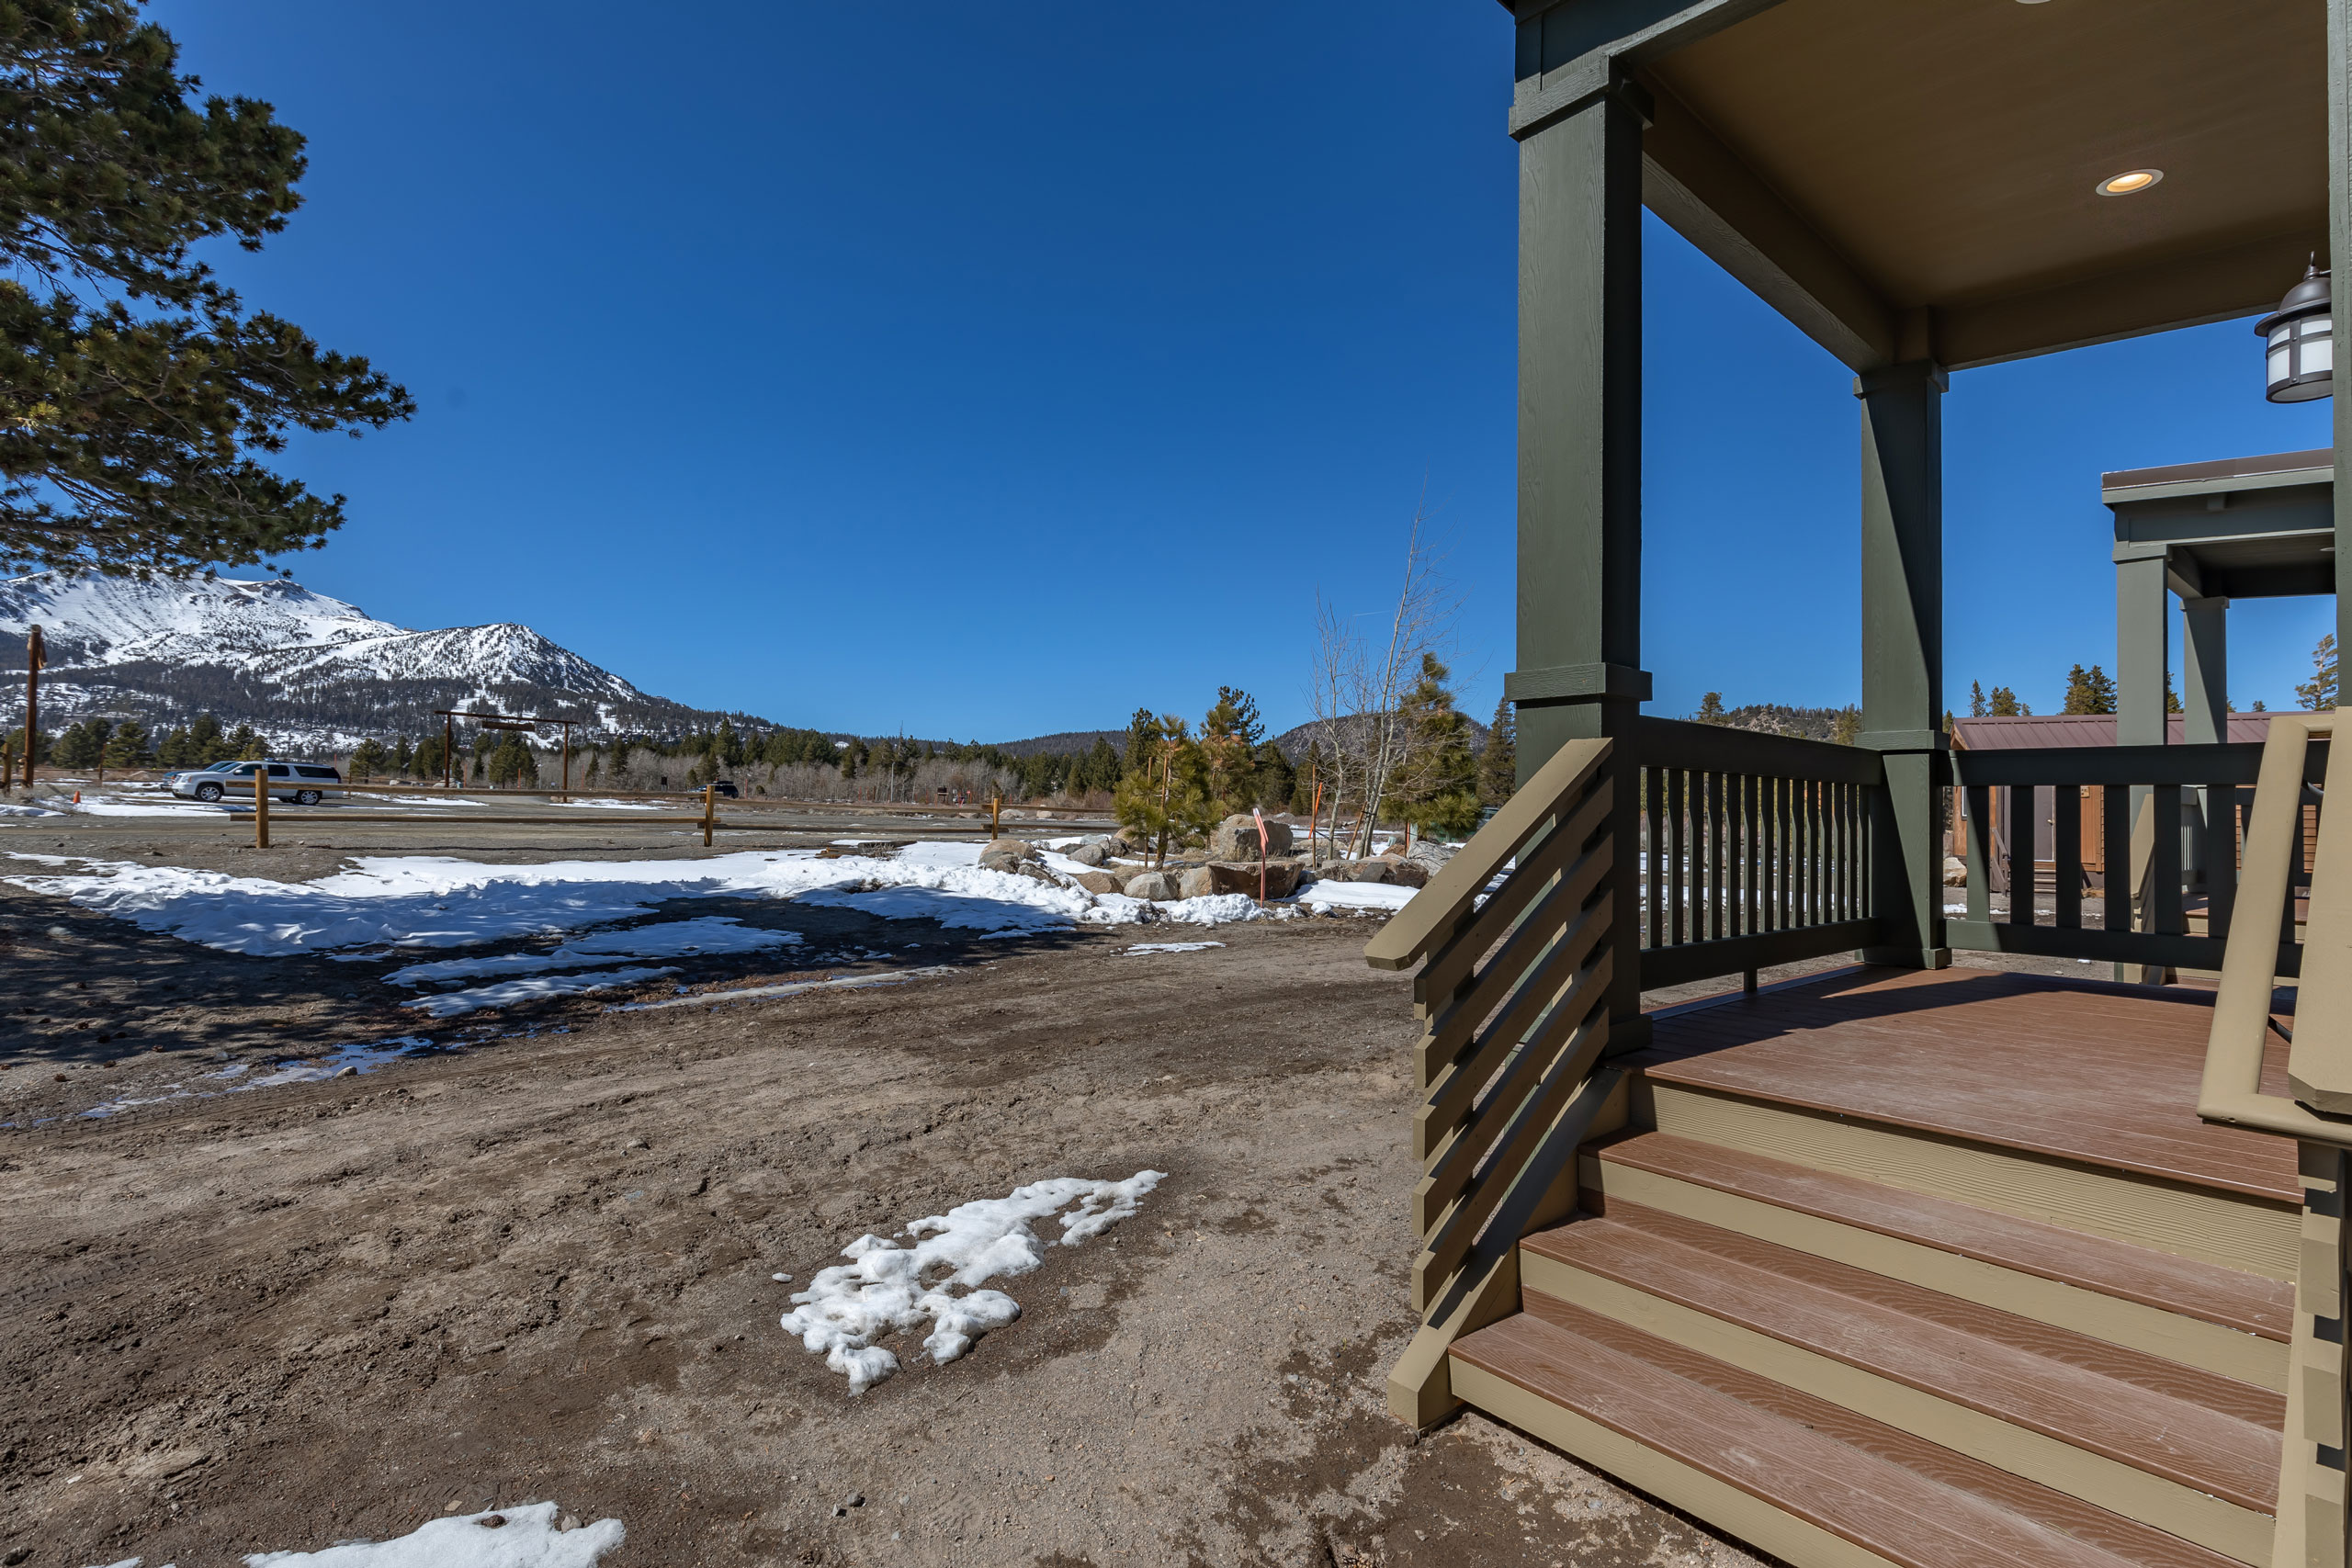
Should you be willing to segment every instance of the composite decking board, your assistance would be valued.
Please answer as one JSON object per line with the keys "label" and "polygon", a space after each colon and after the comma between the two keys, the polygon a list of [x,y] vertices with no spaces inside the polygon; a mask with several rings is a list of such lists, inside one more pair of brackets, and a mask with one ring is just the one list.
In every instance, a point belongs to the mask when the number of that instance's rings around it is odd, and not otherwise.
{"label": "composite decking board", "polygon": [[[2194,1108],[2211,1019],[2211,994],[2175,987],[2117,987],[1999,971],[1955,970],[1868,974],[1660,1020],[1650,1045],[1623,1060],[1655,1080],[1955,1136],[1977,1143],[2291,1203],[2300,1201],[2293,1140],[2199,1122]],[[2285,1042],[2274,1037],[2265,1064],[2265,1089],[2285,1095]]]}
{"label": "composite decking board", "polygon": [[[1559,1263],[1775,1339],[2245,1508],[2267,1513],[2274,1507],[2281,1444],[2272,1427],[2147,1384],[2168,1373],[2211,1377],[2154,1358],[2136,1382],[2019,1348],[2047,1336],[2097,1346],[2101,1359],[2133,1353],[2021,1319],[1999,1339],[1908,1314],[1869,1295],[1852,1294],[1815,1282],[1818,1259],[1764,1243],[1748,1243],[1739,1257],[1727,1246],[1696,1247],[1656,1226],[1595,1216],[1529,1237],[1521,1247]],[[2233,1383],[2263,1402],[2256,1410],[2279,1408],[2277,1394]],[[1865,1275],[1883,1287],[1901,1282]]]}
{"label": "composite decking board", "polygon": [[1545,1301],[1545,1314],[1522,1313],[1464,1337],[1452,1347],[1452,1356],[1717,1479],[1803,1520],[1909,1568],[2222,1568],[2230,1560],[1789,1390],[1771,1394],[1736,1369],[1562,1303]]}
{"label": "composite decking board", "polygon": [[[1748,1441],[1760,1427],[1747,1411],[1793,1426],[1795,1432],[1762,1427],[1774,1446],[1762,1452],[1821,1453],[1846,1473],[1862,1473],[1887,1489],[1878,1499],[1890,1510],[1911,1508],[1904,1527],[1937,1509],[1964,1529],[1984,1520],[1983,1508],[2065,1538],[2066,1562],[2103,1562],[2112,1558],[2150,1568],[2241,1568],[2234,1560],[1720,1359],[1555,1298],[1531,1294],[1527,1314],[1574,1345],[1591,1346],[1610,1358],[1595,1357],[1594,1378],[1634,1379],[1684,1408],[1703,1401],[1691,1414],[1702,1424],[1698,1432],[1617,1430],[1702,1469],[1720,1450]],[[1531,1391],[1579,1409],[1592,1396],[1589,1384],[1544,1389],[1500,1364],[1507,1347],[1516,1353],[1529,1336],[1493,1335],[1491,1328],[1465,1337],[1454,1351]],[[1559,1338],[1545,1335],[1537,1340],[1555,1362],[1565,1359]],[[1735,1401],[1748,1411],[1715,1404],[1708,1395]],[[1693,1394],[1678,1387],[1676,1378],[1704,1392]],[[1887,1546],[1859,1539],[1856,1542],[1885,1552]],[[1712,1430],[1703,1423],[1729,1416]],[[1907,1473],[1889,1475],[1880,1465]]]}
{"label": "composite decking board", "polygon": [[2241,1422],[2278,1431],[2284,1425],[2284,1394],[1836,1260],[1642,1204],[1609,1200],[1602,1216],[1635,1231],[1852,1301],[2005,1347],[2010,1350],[2202,1407]]}
{"label": "composite decking board", "polygon": [[2114,1296],[2284,1343],[2291,1329],[2292,1287],[2287,1283],[2049,1224],[1668,1134],[1635,1131],[1592,1147],[1599,1158],[2034,1275],[2105,1295]]}

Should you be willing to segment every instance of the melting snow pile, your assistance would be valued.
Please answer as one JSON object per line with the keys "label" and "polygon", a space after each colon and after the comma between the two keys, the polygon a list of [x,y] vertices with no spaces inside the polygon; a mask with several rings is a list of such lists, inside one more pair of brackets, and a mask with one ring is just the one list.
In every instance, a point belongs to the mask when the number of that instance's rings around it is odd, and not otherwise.
{"label": "melting snow pile", "polygon": [[280,1551],[246,1555],[245,1568],[591,1568],[626,1539],[620,1520],[606,1518],[566,1531],[557,1527],[558,1505],[545,1501],[487,1513],[447,1517],[430,1521],[407,1536],[385,1542],[338,1544],[315,1552]]}
{"label": "melting snow pile", "polygon": [[516,979],[424,998],[402,1005],[435,1019],[445,1019],[484,1008],[500,1007],[564,996],[586,994],[675,974],[673,967],[631,966],[617,969],[552,975]]}
{"label": "melting snow pile", "polygon": [[550,952],[444,960],[406,966],[384,976],[389,984],[411,986],[504,976],[526,976],[425,998],[404,1005],[440,1019],[480,1009],[557,996],[586,993],[675,973],[669,967],[628,967],[582,974],[548,975],[547,971],[580,969],[621,959],[652,959],[764,952],[802,942],[799,933],[747,927],[732,917],[708,917],[689,920],[663,922],[573,939]]}
{"label": "melting snow pile", "polygon": [[[991,1280],[1025,1273],[1042,1265],[1046,1246],[1077,1246],[1136,1212],[1140,1199],[1163,1180],[1165,1173],[1146,1169],[1121,1182],[1057,1178],[1023,1185],[1003,1199],[978,1200],[913,1222],[904,1229],[911,1247],[865,1234],[842,1249],[854,1262],[820,1270],[780,1322],[811,1351],[826,1354],[828,1367],[847,1375],[854,1396],[899,1370],[899,1357],[873,1342],[886,1334],[931,1326],[922,1344],[937,1364],[959,1358],[980,1335],[1020,1316],[1019,1303],[999,1291],[978,1289]],[[1063,1235],[1040,1242],[1031,1224],[1058,1214]]]}

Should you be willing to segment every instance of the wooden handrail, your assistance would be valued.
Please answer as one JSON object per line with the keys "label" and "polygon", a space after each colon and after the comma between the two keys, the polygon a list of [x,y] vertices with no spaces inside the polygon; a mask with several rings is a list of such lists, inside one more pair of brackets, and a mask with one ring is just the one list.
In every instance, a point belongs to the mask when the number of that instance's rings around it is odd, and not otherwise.
{"label": "wooden handrail", "polygon": [[[2309,740],[2334,734],[2335,714],[2275,716],[2266,738],[2246,838],[2236,902],[2240,912],[2227,940],[2197,1110],[2202,1119],[2352,1148],[2352,1122],[2318,1115],[2295,1100],[2261,1092],[2260,1079],[2278,966],[2278,930],[2272,911],[2285,911],[2301,837],[2301,791]],[[2341,810],[2322,813],[2318,855],[2312,876],[2305,932],[2329,931],[2337,962],[2329,964],[2320,950],[2306,954],[2300,978],[2293,1064],[2336,1091],[2352,1077],[2352,1021],[2343,1016],[2352,978],[2346,971],[2347,932],[2352,932],[2352,850]]]}
{"label": "wooden handrail", "polygon": [[1514,859],[1538,832],[1552,825],[1565,807],[1575,803],[1610,754],[1611,742],[1604,739],[1569,741],[1537,771],[1419,893],[1373,938],[1364,950],[1365,961],[1375,969],[1396,970],[1412,966],[1452,935],[1494,876]]}

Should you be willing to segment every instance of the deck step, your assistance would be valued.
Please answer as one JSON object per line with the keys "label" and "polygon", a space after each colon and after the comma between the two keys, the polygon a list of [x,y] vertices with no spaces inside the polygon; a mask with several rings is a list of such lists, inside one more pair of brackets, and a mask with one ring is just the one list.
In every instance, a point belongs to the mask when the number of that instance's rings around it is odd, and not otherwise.
{"label": "deck step", "polygon": [[1623,1477],[1792,1562],[1952,1568],[2234,1568],[2229,1558],[1594,1312],[1554,1301],[1541,1316],[1523,1313],[1464,1337],[1452,1349],[1456,1387],[1538,1436],[1616,1470]]}
{"label": "deck step", "polygon": [[2278,1391],[2285,1388],[2293,1290],[2283,1281],[1961,1201],[1668,1134],[1633,1132],[1587,1149],[1582,1178],[1588,1207],[1620,1199],[1755,1236]]}
{"label": "deck step", "polygon": [[1607,1213],[1531,1236],[1521,1246],[1523,1304],[1540,1317],[1563,1305],[1598,1312],[2067,1493],[2082,1501],[2148,1522],[2250,1562],[2267,1553],[2285,1404],[2278,1393],[1876,1273],[1634,1203],[1611,1201]]}

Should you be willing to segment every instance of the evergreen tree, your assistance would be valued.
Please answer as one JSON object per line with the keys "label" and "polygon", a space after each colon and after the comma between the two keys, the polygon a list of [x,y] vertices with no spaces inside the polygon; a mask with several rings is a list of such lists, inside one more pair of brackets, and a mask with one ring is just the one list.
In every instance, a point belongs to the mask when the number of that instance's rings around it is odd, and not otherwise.
{"label": "evergreen tree", "polygon": [[370,780],[389,771],[390,754],[380,741],[371,738],[362,741],[354,750],[349,761],[350,772],[361,781]]}
{"label": "evergreen tree", "polygon": [[53,750],[51,759],[57,766],[74,769],[88,768],[100,764],[106,743],[110,737],[111,726],[103,720],[90,719],[71,726],[60,736]]}
{"label": "evergreen tree", "polygon": [[2030,707],[2018,700],[2012,690],[2004,686],[1996,686],[1989,695],[1989,716],[2030,716]]}
{"label": "evergreen tree", "polygon": [[196,764],[187,727],[174,727],[156,746],[156,760],[159,766],[167,769],[185,769]]}
{"label": "evergreen tree", "polygon": [[119,769],[144,768],[153,759],[149,737],[143,726],[132,719],[124,719],[114,727],[112,734],[104,743],[103,759],[105,767]]}
{"label": "evergreen tree", "polygon": [[225,739],[219,719],[209,713],[202,713],[188,727],[189,765],[200,767],[239,756],[241,749],[230,746]]}
{"label": "evergreen tree", "polygon": [[1297,772],[1279,745],[1272,740],[1261,740],[1253,750],[1251,755],[1257,795],[1255,803],[1270,811],[1280,811],[1288,806],[1297,787]]}
{"label": "evergreen tree", "polygon": [[1487,742],[1479,761],[1479,793],[1484,806],[1498,807],[1507,802],[1517,787],[1515,748],[1515,710],[1508,697],[1498,700],[1490,724]]}
{"label": "evergreen tree", "polygon": [[1131,716],[1123,757],[1123,774],[1132,774],[1148,764],[1160,739],[1158,716],[1148,707],[1139,706]]}
{"label": "evergreen tree", "polygon": [[1838,744],[1851,746],[1857,744],[1860,731],[1860,712],[1854,705],[1848,705],[1838,710],[1833,720],[1831,739]]}
{"label": "evergreen tree", "polygon": [[1984,717],[1987,714],[1986,699],[1980,682],[1972,680],[1970,716],[1973,717]]}
{"label": "evergreen tree", "polygon": [[1205,784],[1212,805],[1220,818],[1247,810],[1258,797],[1252,750],[1262,732],[1252,700],[1234,688],[1220,685],[1218,699],[1203,720],[1198,742],[1205,773]]}
{"label": "evergreen tree", "polygon": [[2069,671],[2063,713],[2069,715],[2109,715],[2116,712],[2116,693],[2113,682],[2097,663],[2086,670],[2077,662]]}
{"label": "evergreen tree", "polygon": [[[1202,747],[1191,737],[1186,720],[1173,714],[1153,718],[1140,764],[1121,778],[1114,807],[1121,825],[1154,845],[1155,864],[1163,864],[1169,843],[1207,829],[1219,818],[1209,792]],[[1136,736],[1131,722],[1130,749]]]}
{"label": "evergreen tree", "polygon": [[322,498],[267,466],[293,431],[356,433],[410,416],[413,401],[362,359],[324,351],[290,321],[247,309],[192,253],[206,241],[229,238],[254,251],[299,207],[304,141],[257,99],[197,98],[201,84],[179,72],[175,41],[129,0],[13,0],[0,19],[0,353],[8,364],[0,417],[0,573],[52,568],[141,575],[247,563],[319,544],[343,522],[344,497]]}
{"label": "evergreen tree", "polygon": [[415,756],[410,741],[404,735],[398,739],[390,760],[390,771],[395,774],[407,775],[411,773]]}
{"label": "evergreen tree", "polygon": [[1454,707],[1448,668],[1432,654],[1424,651],[1419,678],[1401,701],[1407,739],[1406,761],[1396,772],[1388,793],[1399,815],[1426,832],[1451,839],[1464,836],[1476,827],[1479,812],[1477,764],[1470,745],[1470,722]]}
{"label": "evergreen tree", "polygon": [[412,762],[412,773],[416,777],[436,779],[442,774],[445,761],[445,745],[443,738],[438,735],[427,734],[418,744]]}
{"label": "evergreen tree", "polygon": [[1695,717],[1699,723],[1720,724],[1724,721],[1725,710],[1719,692],[1709,692],[1703,694],[1702,703]]}
{"label": "evergreen tree", "polygon": [[2183,713],[2180,701],[2175,691],[2172,673],[2168,668],[2165,673],[2164,687],[2165,710],[2167,715]]}
{"label": "evergreen tree", "polygon": [[2323,710],[2335,708],[2339,701],[2338,654],[2335,636],[2330,632],[2320,639],[2313,651],[2313,673],[2310,680],[2296,686],[2295,691],[2300,705],[2306,710]]}

